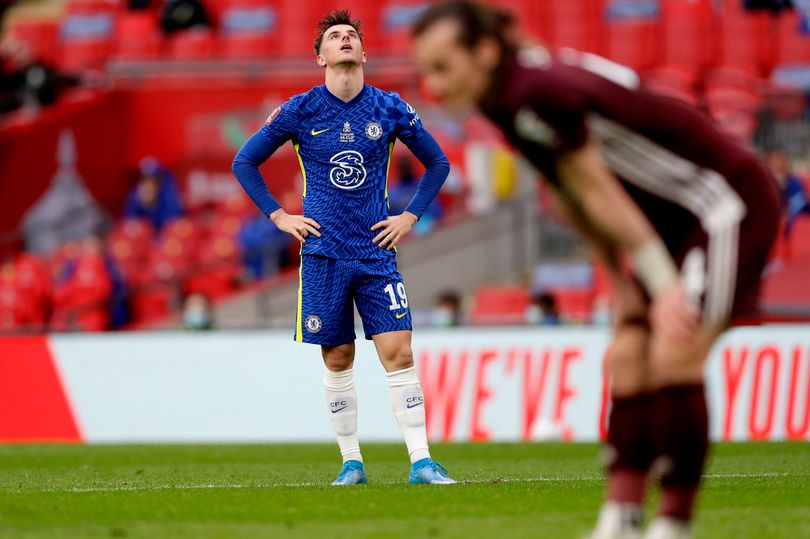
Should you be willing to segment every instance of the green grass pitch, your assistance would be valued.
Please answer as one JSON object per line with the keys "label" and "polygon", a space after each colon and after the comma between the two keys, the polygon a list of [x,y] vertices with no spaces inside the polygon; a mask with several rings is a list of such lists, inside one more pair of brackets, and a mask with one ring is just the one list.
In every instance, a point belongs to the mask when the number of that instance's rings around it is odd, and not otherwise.
{"label": "green grass pitch", "polygon": [[[371,485],[340,489],[327,486],[339,469],[337,448],[331,445],[64,446],[0,446],[0,538],[79,538],[124,537],[165,538],[353,537],[543,537],[578,538],[592,525],[602,496],[604,482],[598,461],[598,446],[587,444],[433,444],[433,454],[463,484],[452,486],[406,486],[408,464],[403,445],[364,445],[364,456]],[[709,467],[695,531],[698,538],[810,538],[810,446],[806,443],[716,444]]]}

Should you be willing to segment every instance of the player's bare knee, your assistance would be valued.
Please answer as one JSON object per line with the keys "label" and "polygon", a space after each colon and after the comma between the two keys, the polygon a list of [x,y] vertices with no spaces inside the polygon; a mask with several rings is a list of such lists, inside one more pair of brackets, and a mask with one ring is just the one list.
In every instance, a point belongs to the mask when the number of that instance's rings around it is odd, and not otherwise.
{"label": "player's bare knee", "polygon": [[392,372],[410,368],[414,365],[413,354],[412,349],[409,343],[401,343],[390,347],[381,354],[381,359],[384,363],[387,371]]}
{"label": "player's bare knee", "polygon": [[414,365],[413,353],[410,344],[405,344],[398,347],[396,351],[391,358],[390,365],[393,371],[407,369]]}
{"label": "player's bare knee", "polygon": [[344,371],[349,369],[352,367],[354,358],[354,351],[353,346],[347,345],[339,345],[341,346],[329,347],[323,347],[322,352],[324,363],[327,369],[334,371]]}

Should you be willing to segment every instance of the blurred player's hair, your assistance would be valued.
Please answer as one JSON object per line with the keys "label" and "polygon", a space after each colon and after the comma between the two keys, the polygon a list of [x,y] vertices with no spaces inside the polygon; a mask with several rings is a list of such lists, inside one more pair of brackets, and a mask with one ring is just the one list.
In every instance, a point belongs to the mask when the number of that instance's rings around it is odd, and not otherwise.
{"label": "blurred player's hair", "polygon": [[422,13],[413,26],[413,37],[418,37],[437,23],[447,20],[458,22],[458,43],[467,49],[473,49],[483,38],[490,38],[494,40],[500,45],[503,55],[507,56],[527,44],[526,40],[519,30],[513,14],[509,11],[480,1],[472,0],[450,0],[433,5]]}
{"label": "blurred player's hair", "polygon": [[361,30],[362,22],[358,19],[352,20],[350,10],[342,9],[344,10],[335,10],[324,15],[319,22],[317,29],[318,32],[313,44],[316,54],[320,54],[320,49],[325,32],[334,25],[348,25],[353,27],[358,34],[361,44],[363,41],[363,34]]}

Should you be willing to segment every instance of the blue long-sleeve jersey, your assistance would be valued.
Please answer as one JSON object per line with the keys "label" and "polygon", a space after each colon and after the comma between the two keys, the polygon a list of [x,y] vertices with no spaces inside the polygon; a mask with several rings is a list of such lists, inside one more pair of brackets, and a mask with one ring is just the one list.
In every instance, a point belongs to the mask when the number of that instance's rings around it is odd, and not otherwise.
{"label": "blue long-sleeve jersey", "polygon": [[304,214],[321,224],[320,238],[310,235],[303,246],[303,253],[344,259],[393,257],[391,251],[380,249],[372,241],[377,232],[372,232],[371,227],[388,216],[388,175],[395,139],[401,140],[427,168],[408,210],[419,218],[440,189],[449,172],[448,160],[435,140],[425,129],[417,112],[395,93],[385,92],[367,84],[352,101],[344,102],[329,92],[324,84],[292,98],[274,111],[265,124],[240,150],[233,162],[234,175],[266,217],[281,207],[269,192],[258,168],[286,141],[291,140],[298,155],[304,179]]}

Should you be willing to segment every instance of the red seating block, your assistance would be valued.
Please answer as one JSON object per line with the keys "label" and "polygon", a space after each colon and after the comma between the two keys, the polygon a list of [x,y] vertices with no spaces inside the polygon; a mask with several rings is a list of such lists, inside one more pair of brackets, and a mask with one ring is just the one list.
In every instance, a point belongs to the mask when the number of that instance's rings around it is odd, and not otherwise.
{"label": "red seating block", "polygon": [[49,64],[55,64],[58,59],[58,51],[57,42],[58,24],[56,21],[44,19],[18,19],[10,23],[9,31],[11,36],[15,39],[25,42],[31,49],[35,57]]}
{"label": "red seating block", "polygon": [[159,28],[156,15],[152,12],[129,12],[121,16],[118,21],[115,51],[117,56],[122,59],[154,59],[159,57],[162,51],[162,35]]}
{"label": "red seating block", "polygon": [[508,324],[523,323],[526,309],[530,303],[530,294],[528,288],[521,286],[499,285],[488,285],[479,289],[474,298],[471,316],[471,324]]}
{"label": "red seating block", "polygon": [[217,41],[213,33],[207,29],[197,29],[195,28],[178,33],[170,38],[169,45],[169,55],[176,60],[201,60],[213,58],[216,54],[216,49]]}
{"label": "red seating block", "polygon": [[779,28],[777,33],[778,37],[778,44],[777,63],[781,65],[786,64],[810,64],[810,35],[800,33],[800,27],[801,21],[799,15],[794,12],[783,12],[780,16],[778,24]]}
{"label": "red seating block", "polygon": [[659,63],[661,59],[660,54],[661,49],[658,23],[649,21],[617,21],[606,26],[606,42],[605,55],[613,61],[627,66],[638,71],[643,71]]}

